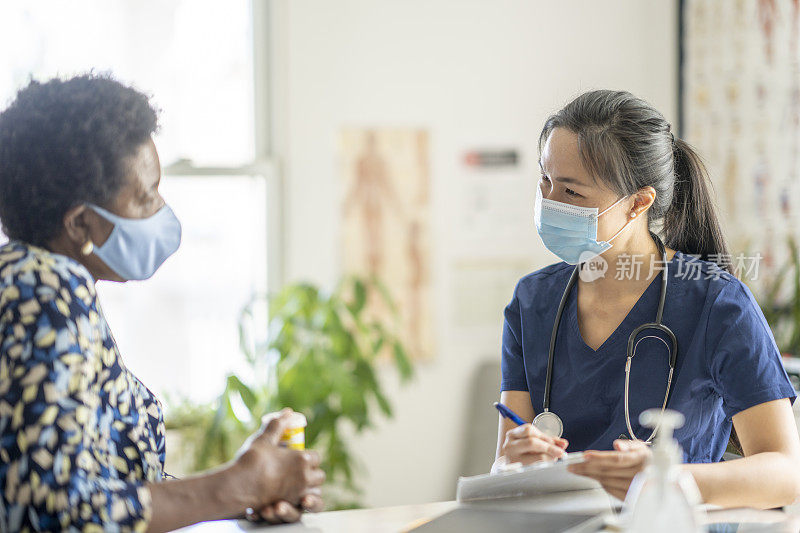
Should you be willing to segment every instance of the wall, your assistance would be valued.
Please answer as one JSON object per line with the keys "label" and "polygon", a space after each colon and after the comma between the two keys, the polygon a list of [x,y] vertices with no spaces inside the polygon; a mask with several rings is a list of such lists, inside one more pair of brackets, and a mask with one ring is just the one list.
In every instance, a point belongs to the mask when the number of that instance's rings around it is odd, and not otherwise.
{"label": "wall", "polygon": [[[338,225],[340,191],[337,160],[337,134],[343,126],[409,126],[429,128],[430,136],[434,246],[432,251],[438,350],[433,360],[419,364],[416,381],[401,390],[389,370],[384,377],[396,406],[396,418],[353,441],[370,475],[364,482],[366,504],[377,506],[452,499],[469,415],[466,410],[473,373],[482,361],[498,358],[503,306],[496,304],[497,323],[466,336],[452,325],[452,261],[460,254],[457,195],[465,173],[460,161],[464,150],[484,142],[518,147],[523,155],[520,171],[529,177],[519,191],[530,199],[538,174],[535,142],[544,119],[572,96],[589,88],[624,88],[651,101],[671,122],[676,123],[677,22],[675,0],[544,1],[522,0],[485,1],[473,0],[274,0],[273,7],[275,34],[275,145],[285,170],[285,270],[287,280],[306,279],[329,285],[339,276]],[[538,241],[532,224],[521,227],[515,241],[533,270],[554,261]],[[509,299],[516,279],[508,279],[507,294]],[[482,305],[481,294],[474,294],[474,305]],[[494,457],[486,455],[486,470]]]}

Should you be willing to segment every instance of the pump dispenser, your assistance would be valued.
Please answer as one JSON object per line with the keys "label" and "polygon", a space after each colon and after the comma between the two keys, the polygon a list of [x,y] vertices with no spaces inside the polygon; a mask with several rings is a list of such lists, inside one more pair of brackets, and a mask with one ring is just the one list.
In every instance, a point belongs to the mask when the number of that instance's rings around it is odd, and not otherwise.
{"label": "pump dispenser", "polygon": [[701,502],[699,490],[692,476],[680,467],[682,460],[682,451],[677,441],[673,439],[673,431],[684,424],[684,417],[681,413],[670,410],[650,409],[641,413],[639,420],[642,426],[658,429],[652,451],[652,457],[648,466],[634,477],[624,503],[623,520],[627,525],[626,530],[633,533],[680,532],[696,532],[703,531],[700,525],[703,521],[698,507]]}

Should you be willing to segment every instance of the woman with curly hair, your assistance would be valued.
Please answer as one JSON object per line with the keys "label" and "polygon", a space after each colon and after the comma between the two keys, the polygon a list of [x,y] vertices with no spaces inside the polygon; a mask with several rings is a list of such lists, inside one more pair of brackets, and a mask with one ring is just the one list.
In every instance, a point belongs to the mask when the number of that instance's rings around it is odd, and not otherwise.
{"label": "woman with curly hair", "polygon": [[324,481],[317,454],[278,448],[278,441],[290,412],[283,412],[249,440],[235,459],[217,470],[181,480],[164,480],[165,441],[162,408],[156,396],[125,367],[102,312],[95,288],[95,280],[147,280],[180,245],[181,225],[158,191],[161,169],[152,136],[157,128],[157,114],[146,96],[107,77],[88,75],[65,80],[30,83],[0,116],[0,222],[10,242],[0,248],[0,530],[168,530],[201,521],[257,514],[272,522],[297,520],[302,509],[317,510],[321,505],[318,486]]}

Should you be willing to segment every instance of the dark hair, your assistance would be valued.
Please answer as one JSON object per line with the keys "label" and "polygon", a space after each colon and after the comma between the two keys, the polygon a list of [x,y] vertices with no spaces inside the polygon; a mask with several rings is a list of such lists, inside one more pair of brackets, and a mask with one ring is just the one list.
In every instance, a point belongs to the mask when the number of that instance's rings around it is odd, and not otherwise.
{"label": "dark hair", "polygon": [[147,96],[105,75],[86,74],[66,80],[53,79],[43,83],[32,81],[17,93],[15,100],[0,115],[0,220],[7,237],[43,246],[59,235],[63,227],[63,217],[68,210],[83,203],[91,203],[107,206],[119,192],[125,180],[125,158],[133,154],[157,129],[157,113]]}
{"label": "dark hair", "polygon": [[[716,214],[707,171],[700,158],[686,142],[674,138],[670,125],[659,111],[643,100],[625,91],[595,90],[580,95],[547,120],[540,135],[539,144],[540,151],[553,129],[563,127],[577,135],[579,155],[582,163],[596,179],[600,179],[621,196],[630,195],[647,186],[653,187],[657,193],[654,203],[648,211],[648,221],[651,230],[660,223],[665,244],[671,248],[715,262],[723,269],[733,274],[731,261],[722,260],[729,252]],[[733,450],[742,455],[742,448],[733,427],[728,441]]]}
{"label": "dark hair", "polygon": [[621,196],[632,195],[644,187],[651,186],[657,191],[654,203],[648,211],[648,220],[651,230],[661,230],[665,244],[671,248],[718,263],[721,268],[733,273],[731,262],[722,260],[729,252],[716,214],[707,171],[696,152],[684,141],[674,138],[670,125],[660,112],[643,100],[625,91],[595,90],[580,95],[547,119],[539,139],[540,151],[552,131],[559,126],[577,134],[579,154],[583,164],[596,179],[600,179]]}

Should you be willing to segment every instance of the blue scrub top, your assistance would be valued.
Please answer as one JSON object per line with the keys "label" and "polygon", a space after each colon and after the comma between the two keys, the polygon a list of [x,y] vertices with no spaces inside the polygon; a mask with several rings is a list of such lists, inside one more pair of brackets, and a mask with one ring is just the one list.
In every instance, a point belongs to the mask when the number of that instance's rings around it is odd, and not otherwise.
{"label": "blue scrub top", "polygon": [[[769,401],[788,397],[794,402],[795,392],[784,369],[779,352],[765,318],[747,286],[715,264],[677,252],[669,263],[669,279],[662,322],[678,337],[678,353],[668,408],[683,413],[687,423],[674,434],[684,451],[684,462],[719,462],[726,448],[732,425],[731,417],[742,410]],[[659,273],[619,326],[596,351],[585,344],[580,333],[577,316],[577,284],[570,292],[558,332],[553,366],[550,410],[559,415],[564,423],[564,436],[569,442],[568,451],[611,450],[613,441],[627,432],[624,414],[624,384],[627,341],[634,328],[655,320],[663,273]],[[529,391],[535,413],[542,412],[549,343],[558,305],[574,267],[563,262],[543,268],[521,279],[506,310],[502,344],[502,390]],[[639,412],[663,404],[669,368],[667,347],[657,339],[642,339],[632,362],[630,388],[630,418],[636,437],[646,439],[652,431],[638,424]],[[638,337],[658,333],[649,329]]]}

